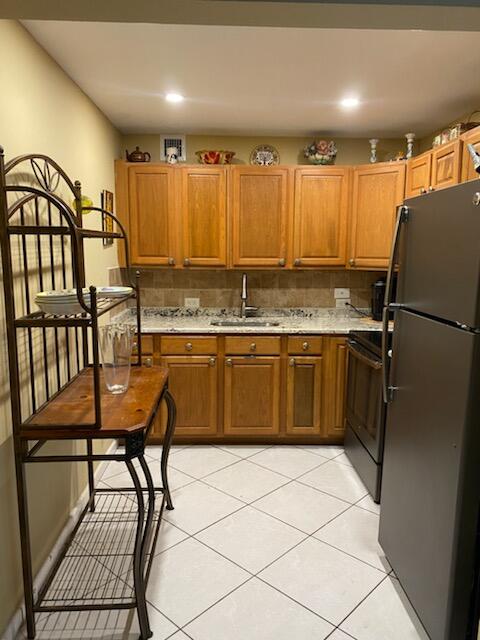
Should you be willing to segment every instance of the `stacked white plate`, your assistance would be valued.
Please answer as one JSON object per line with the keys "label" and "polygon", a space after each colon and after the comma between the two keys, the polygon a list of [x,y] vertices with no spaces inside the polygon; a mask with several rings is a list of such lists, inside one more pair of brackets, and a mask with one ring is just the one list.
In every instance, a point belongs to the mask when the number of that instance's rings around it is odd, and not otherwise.
{"label": "stacked white plate", "polygon": [[[60,290],[44,291],[37,293],[35,298],[35,302],[43,313],[53,315],[72,315],[81,313],[85,311],[78,301],[76,289],[64,289]],[[117,298],[126,296],[132,292],[132,287],[112,286],[114,287],[97,287],[97,298]],[[90,307],[90,293],[88,288],[84,288],[82,291],[84,303]]]}

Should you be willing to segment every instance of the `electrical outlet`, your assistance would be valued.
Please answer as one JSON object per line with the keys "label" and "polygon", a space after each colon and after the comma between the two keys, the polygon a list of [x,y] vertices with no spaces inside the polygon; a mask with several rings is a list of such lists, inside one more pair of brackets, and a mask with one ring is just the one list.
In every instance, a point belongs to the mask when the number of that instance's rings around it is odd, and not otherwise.
{"label": "electrical outlet", "polygon": [[334,291],[334,298],[337,299],[345,299],[350,298],[350,289],[348,288],[335,288]]}
{"label": "electrical outlet", "polygon": [[336,301],[336,308],[348,308],[349,304],[351,304],[351,302],[350,298],[337,298]]}
{"label": "electrical outlet", "polygon": [[200,299],[196,297],[185,297],[184,300],[184,306],[190,308],[199,308],[200,304]]}

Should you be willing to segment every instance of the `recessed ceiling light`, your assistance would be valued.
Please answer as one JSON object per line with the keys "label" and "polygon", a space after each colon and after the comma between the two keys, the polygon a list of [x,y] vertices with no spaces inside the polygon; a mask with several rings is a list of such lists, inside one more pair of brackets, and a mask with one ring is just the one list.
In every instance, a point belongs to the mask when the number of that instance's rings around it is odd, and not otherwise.
{"label": "recessed ceiling light", "polygon": [[183,101],[184,100],[184,96],[178,93],[172,92],[168,93],[167,93],[165,97],[166,101],[173,103],[178,103]]}
{"label": "recessed ceiling light", "polygon": [[359,99],[355,97],[349,97],[342,99],[340,102],[341,107],[349,109],[358,107],[360,103]]}

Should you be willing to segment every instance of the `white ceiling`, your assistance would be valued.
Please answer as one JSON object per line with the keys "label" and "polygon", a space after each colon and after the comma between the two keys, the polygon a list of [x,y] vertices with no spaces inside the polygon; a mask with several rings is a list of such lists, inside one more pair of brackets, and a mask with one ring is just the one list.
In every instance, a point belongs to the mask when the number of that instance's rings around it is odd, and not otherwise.
{"label": "white ceiling", "polygon": [[[26,27],[122,132],[290,135],[330,134],[340,136],[401,136],[409,130],[425,135],[480,105],[480,36],[474,32],[444,32],[284,28],[41,21],[23,21]],[[357,110],[348,112],[338,108],[338,100],[348,95],[358,95],[363,104]],[[169,91],[181,92],[186,98],[182,104],[167,104],[162,97]]]}

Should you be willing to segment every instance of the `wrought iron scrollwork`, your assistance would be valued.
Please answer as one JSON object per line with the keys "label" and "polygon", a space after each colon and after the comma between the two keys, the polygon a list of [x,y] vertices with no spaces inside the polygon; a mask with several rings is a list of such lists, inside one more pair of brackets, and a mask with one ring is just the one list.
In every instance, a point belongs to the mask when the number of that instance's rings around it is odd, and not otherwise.
{"label": "wrought iron scrollwork", "polygon": [[48,192],[53,193],[55,192],[59,185],[61,174],[55,169],[52,173],[51,164],[47,160],[43,160],[43,169],[40,165],[39,161],[33,157],[30,161],[31,166],[35,176],[40,186]]}

